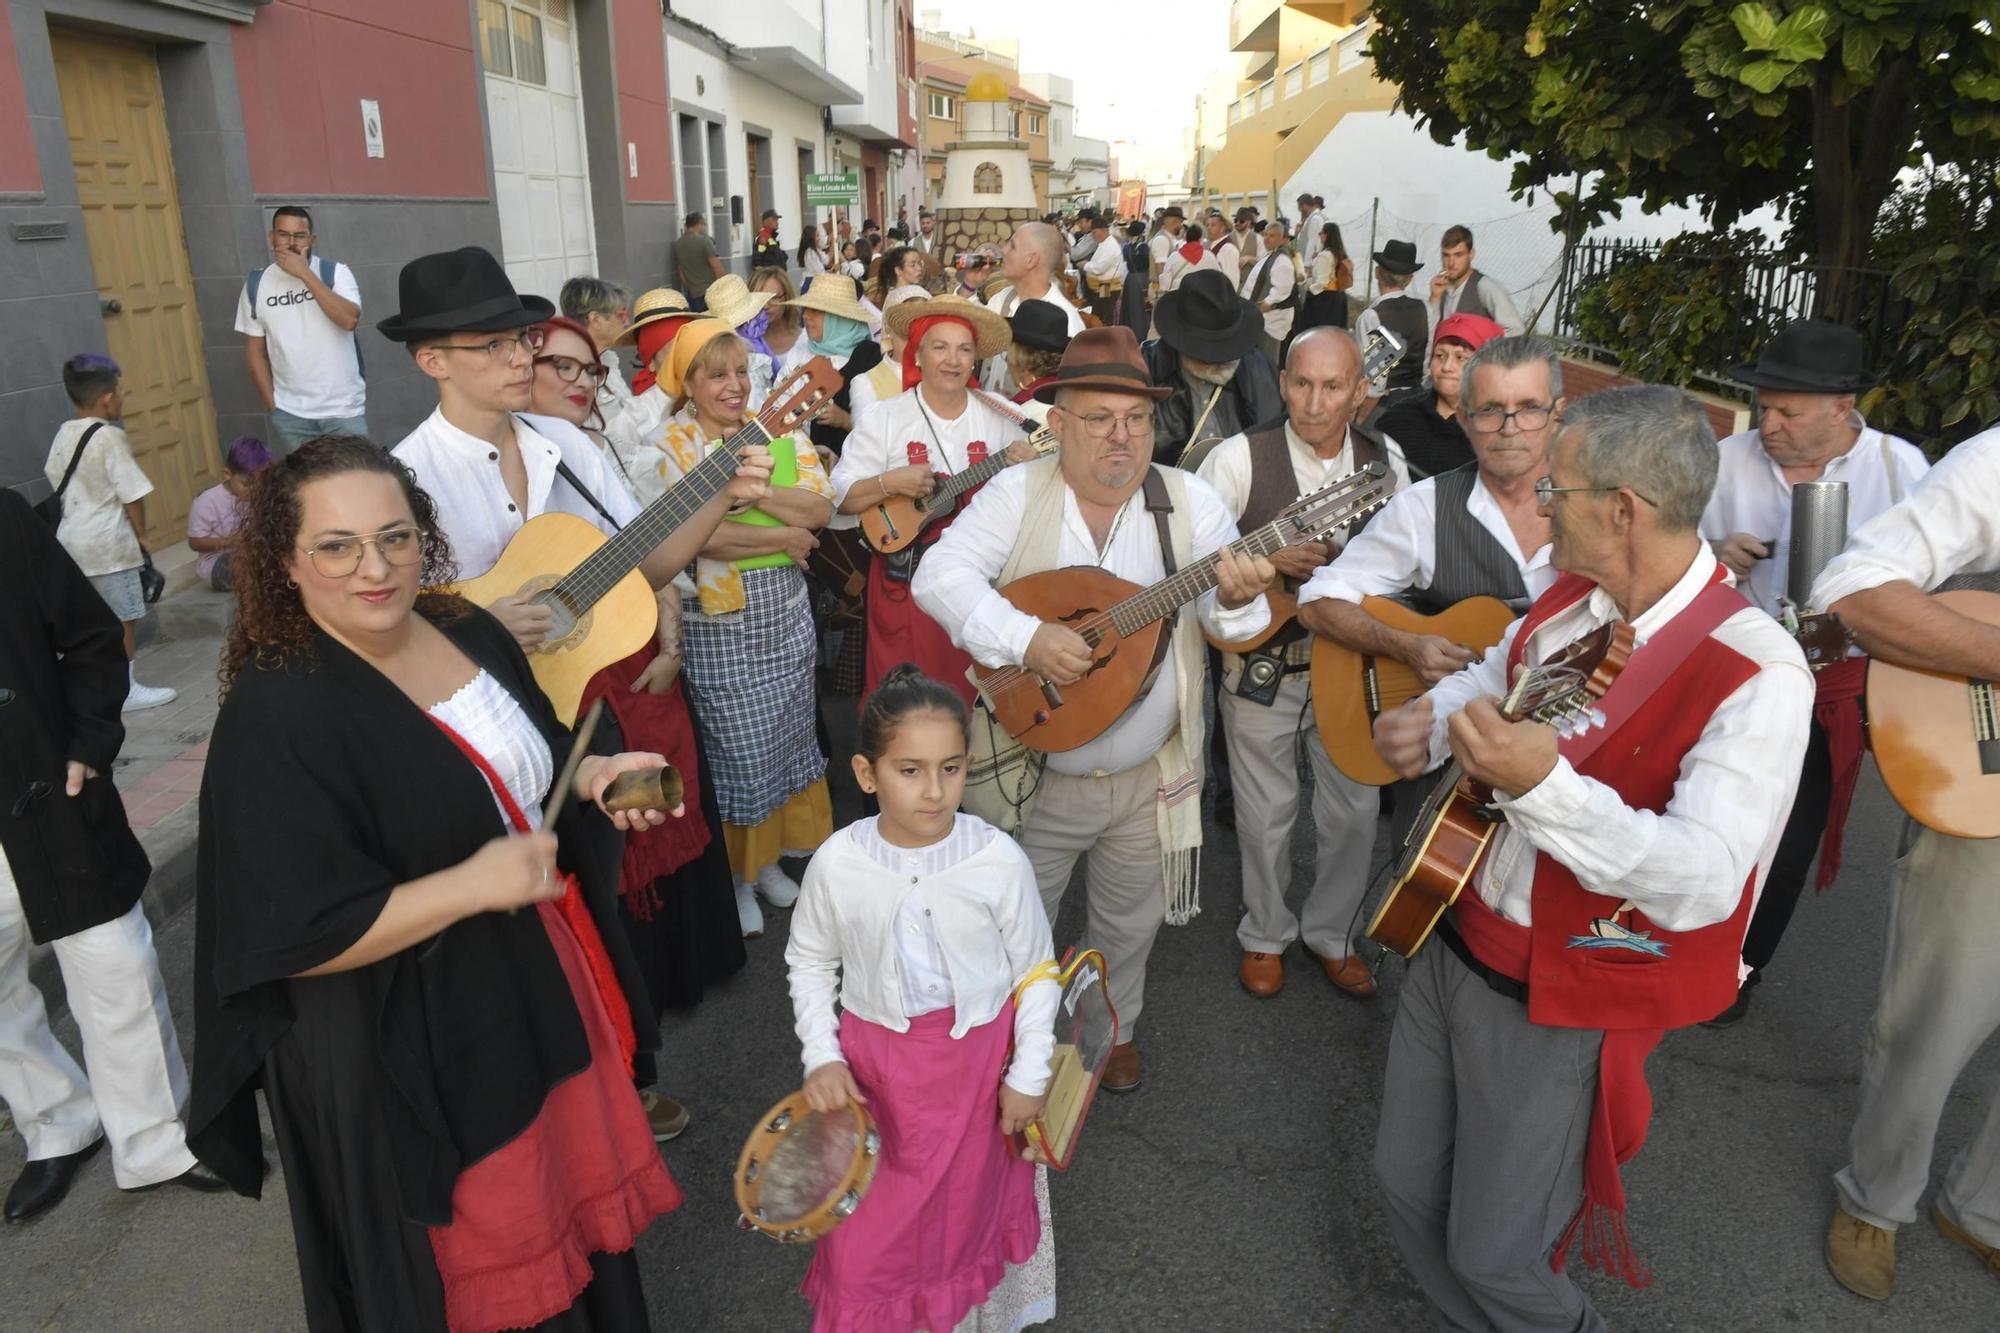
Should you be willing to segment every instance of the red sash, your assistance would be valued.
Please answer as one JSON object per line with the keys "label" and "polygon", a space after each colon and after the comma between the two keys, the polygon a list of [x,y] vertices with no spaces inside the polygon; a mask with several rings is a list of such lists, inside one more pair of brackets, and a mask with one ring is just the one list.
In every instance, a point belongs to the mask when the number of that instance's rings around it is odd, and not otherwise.
{"label": "red sash", "polygon": [[1866,747],[1861,708],[1867,673],[1867,658],[1850,658],[1819,672],[1815,677],[1816,695],[1813,718],[1827,731],[1832,780],[1815,884],[1816,891],[1824,891],[1836,879],[1841,863],[1845,827]]}

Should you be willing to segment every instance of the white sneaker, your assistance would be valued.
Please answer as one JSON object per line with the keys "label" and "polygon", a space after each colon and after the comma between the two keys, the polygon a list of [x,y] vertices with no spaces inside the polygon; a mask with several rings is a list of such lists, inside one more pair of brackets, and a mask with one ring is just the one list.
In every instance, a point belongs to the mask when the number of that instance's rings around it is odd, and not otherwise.
{"label": "white sneaker", "polygon": [[779,864],[774,863],[759,871],[756,882],[756,890],[770,906],[780,909],[788,909],[796,903],[800,893],[800,886],[787,875]]}
{"label": "white sneaker", "polygon": [[738,882],[735,886],[740,925],[743,937],[747,939],[760,938],[764,932],[764,918],[756,897],[755,885],[745,882]]}
{"label": "white sneaker", "polygon": [[121,708],[121,712],[133,712],[165,705],[177,699],[177,690],[171,687],[161,687],[142,685],[135,681],[130,684],[127,696]]}

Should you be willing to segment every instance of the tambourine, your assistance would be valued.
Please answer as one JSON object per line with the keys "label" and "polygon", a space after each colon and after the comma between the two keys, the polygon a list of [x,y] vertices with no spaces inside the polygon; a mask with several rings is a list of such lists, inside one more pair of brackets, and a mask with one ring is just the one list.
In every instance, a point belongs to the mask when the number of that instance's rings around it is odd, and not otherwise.
{"label": "tambourine", "polygon": [[768,1111],[743,1147],[736,1174],[735,1191],[743,1224],[787,1244],[814,1241],[854,1212],[872,1182],[880,1156],[881,1137],[865,1108],[853,1103],[827,1114],[811,1110],[802,1090],[782,1100]]}

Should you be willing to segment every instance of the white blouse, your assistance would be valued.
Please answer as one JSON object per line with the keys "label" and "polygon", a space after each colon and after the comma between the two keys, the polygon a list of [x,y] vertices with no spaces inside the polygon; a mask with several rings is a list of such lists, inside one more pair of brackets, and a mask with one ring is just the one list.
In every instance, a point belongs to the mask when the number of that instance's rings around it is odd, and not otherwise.
{"label": "white blouse", "polygon": [[[473,747],[497,772],[532,830],[542,826],[541,798],[556,777],[553,756],[549,744],[515,698],[484,668],[452,695],[429,709],[429,715],[444,723]],[[512,826],[496,794],[494,803],[503,823],[511,830]]]}

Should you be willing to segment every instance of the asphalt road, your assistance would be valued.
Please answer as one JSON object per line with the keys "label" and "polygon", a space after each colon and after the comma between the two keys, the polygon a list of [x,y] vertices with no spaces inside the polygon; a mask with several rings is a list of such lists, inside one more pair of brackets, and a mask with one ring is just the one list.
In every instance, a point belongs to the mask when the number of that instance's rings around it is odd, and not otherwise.
{"label": "asphalt road", "polygon": [[[1236,986],[1237,871],[1233,836],[1213,833],[1203,869],[1203,913],[1188,927],[1163,931],[1151,966],[1141,1090],[1097,1101],[1075,1167],[1054,1180],[1060,1328],[1078,1330],[1397,1330],[1425,1328],[1424,1310],[1385,1234],[1369,1163],[1400,963],[1384,965],[1382,996],[1364,1003],[1342,997],[1294,950],[1281,996],[1255,1001]],[[1990,1330],[2000,1325],[1997,1280],[1923,1221],[1904,1230],[1899,1293],[1883,1307],[1852,1297],[1826,1274],[1820,1252],[1834,1170],[1843,1162],[1863,1029],[1874,1000],[1885,922],[1885,881],[1901,819],[1870,772],[1857,801],[1844,874],[1831,892],[1805,903],[1747,1022],[1726,1033],[1697,1029],[1670,1036],[1648,1066],[1657,1103],[1649,1144],[1626,1172],[1633,1238],[1656,1283],[1639,1292],[1588,1274],[1584,1282],[1614,1328],[1643,1330]],[[281,1180],[258,1202],[174,1192],[120,1196],[99,1157],[61,1209],[28,1226],[0,1230],[0,1330],[285,1330],[303,1327]],[[668,1027],[670,1090],[692,1106],[694,1126],[664,1152],[690,1200],[642,1239],[641,1256],[656,1328],[721,1332],[807,1329],[810,1311],[795,1291],[810,1254],[736,1229],[730,1177],[741,1143],[762,1110],[801,1081],[783,974],[784,917],[777,913],[745,972]],[[1946,1111],[1935,1173],[1973,1133],[2000,1074],[2000,1043],[1988,1043]],[[176,1013],[188,1024],[192,918],[182,913],[157,937]],[[1074,938],[1080,919],[1074,888],[1057,931],[1058,945]],[[0,1144],[0,1181],[22,1165],[17,1135]],[[1301,891],[1312,854],[1305,828],[1293,853]]]}

